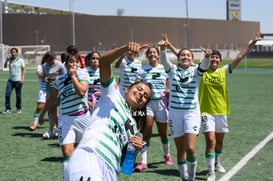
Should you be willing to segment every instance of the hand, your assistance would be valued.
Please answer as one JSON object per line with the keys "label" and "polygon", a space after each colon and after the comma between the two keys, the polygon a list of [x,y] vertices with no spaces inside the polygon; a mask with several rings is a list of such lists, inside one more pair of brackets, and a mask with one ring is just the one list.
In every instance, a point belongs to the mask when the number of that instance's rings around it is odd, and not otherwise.
{"label": "hand", "polygon": [[88,105],[90,108],[94,108],[96,105],[96,101],[92,102],[94,101],[88,101]]}
{"label": "hand", "polygon": [[161,46],[166,46],[170,45],[170,42],[169,41],[166,33],[161,33],[162,38],[163,39],[158,42],[158,46],[163,47]]}
{"label": "hand", "polygon": [[133,136],[129,138],[129,142],[130,142],[136,147],[134,148],[141,149],[142,147],[142,138],[137,136]]}
{"label": "hand", "polygon": [[252,40],[249,41],[248,46],[248,50],[249,50],[254,47],[257,41],[261,40],[261,37],[259,32],[257,32],[255,36]]}
{"label": "hand", "polygon": [[140,45],[139,43],[133,42],[129,42],[127,45],[128,51],[133,51],[131,52],[137,53],[141,50],[149,46],[146,44]]}
{"label": "hand", "polygon": [[5,60],[7,60],[11,59],[11,55],[10,53],[7,55],[7,59]]}
{"label": "hand", "polygon": [[261,40],[261,37],[260,32],[257,32],[255,36],[252,41],[256,43],[256,42]]}
{"label": "hand", "polygon": [[205,57],[208,58],[210,57],[213,52],[211,49],[206,49],[202,47],[201,46],[201,50],[205,53]]}
{"label": "hand", "polygon": [[76,69],[78,68],[74,65],[75,66],[71,66],[68,71],[69,71],[69,74],[72,78],[72,76],[76,76]]}

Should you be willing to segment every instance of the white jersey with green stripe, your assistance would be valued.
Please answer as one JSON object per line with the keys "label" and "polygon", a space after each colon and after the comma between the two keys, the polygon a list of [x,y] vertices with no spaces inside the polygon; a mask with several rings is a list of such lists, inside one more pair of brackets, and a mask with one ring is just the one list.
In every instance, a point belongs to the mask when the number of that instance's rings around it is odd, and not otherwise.
{"label": "white jersey with green stripe", "polygon": [[[46,84],[43,80],[43,78],[38,78],[39,84],[39,90],[47,91],[46,90]],[[39,64],[36,69],[36,73],[43,72],[43,69],[41,64]]]}
{"label": "white jersey with green stripe", "polygon": [[166,81],[168,80],[168,76],[164,69],[163,65],[159,64],[155,67],[153,67],[149,64],[148,64],[141,69],[138,74],[137,80],[141,80],[144,82],[151,84],[152,88],[152,98],[150,99],[160,99],[161,97],[161,93],[166,90]]}
{"label": "white jersey with green stripe", "polygon": [[[54,88],[58,90],[58,97],[60,102],[59,109],[60,114],[64,115],[68,115],[82,111],[88,109],[88,103],[87,105],[88,97],[88,92],[87,90],[84,96],[80,96],[77,94],[72,82],[70,76],[67,72],[67,74],[63,74],[57,77],[54,83]],[[76,71],[78,80],[81,82],[86,82],[88,83],[90,78],[86,70],[78,68]]]}
{"label": "white jersey with green stripe", "polygon": [[99,68],[96,70],[93,69],[89,66],[85,68],[87,71],[90,77],[89,82],[89,87],[88,94],[89,96],[88,95],[89,99],[91,95],[98,91],[100,92],[101,87],[100,74],[100,70]]}
{"label": "white jersey with green stripe", "polygon": [[102,95],[89,121],[82,139],[77,148],[91,149],[106,162],[109,166],[113,168],[118,172],[120,171],[120,165],[122,150],[128,142],[129,137],[136,134],[137,130],[136,123],[132,116],[128,107],[124,99],[120,94],[118,84],[113,76],[106,84],[102,84],[102,90],[101,88]]}
{"label": "white jersey with green stripe", "polygon": [[119,86],[121,93],[121,95],[124,95],[125,88],[129,87],[131,84],[135,83],[138,71],[139,71],[142,65],[141,61],[136,59],[133,60],[135,61],[130,61],[126,56],[122,61],[120,68],[120,81]]}
{"label": "white jersey with green stripe", "polygon": [[184,69],[176,65],[172,65],[170,70],[167,73],[169,74],[170,80],[170,97],[169,108],[171,109],[190,110],[194,110],[199,109],[198,90],[199,84],[201,80],[201,78],[203,74],[202,72],[198,71],[198,65],[192,66],[187,69]]}

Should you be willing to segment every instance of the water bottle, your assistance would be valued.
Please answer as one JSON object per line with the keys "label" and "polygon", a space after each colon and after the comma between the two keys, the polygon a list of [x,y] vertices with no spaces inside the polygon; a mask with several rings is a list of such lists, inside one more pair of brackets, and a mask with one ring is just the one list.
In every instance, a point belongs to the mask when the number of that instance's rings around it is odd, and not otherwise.
{"label": "water bottle", "polygon": [[[122,166],[121,173],[128,175],[132,175],[133,170],[134,168],[134,164],[137,153],[137,149],[132,145],[133,144],[129,142],[127,148],[124,160]],[[143,137],[141,133],[137,133],[136,136],[143,138],[141,137]]]}

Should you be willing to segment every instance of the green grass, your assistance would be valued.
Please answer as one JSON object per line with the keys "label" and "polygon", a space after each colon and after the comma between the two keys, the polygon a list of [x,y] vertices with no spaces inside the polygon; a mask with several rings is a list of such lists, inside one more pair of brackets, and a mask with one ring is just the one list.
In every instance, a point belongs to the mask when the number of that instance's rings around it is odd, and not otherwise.
{"label": "green grass", "polygon": [[[32,122],[34,110],[36,106],[37,84],[37,79],[34,71],[28,71],[23,89],[23,114],[14,113],[7,115],[0,114],[1,127],[0,136],[1,143],[0,146],[0,181],[18,180],[23,181],[62,181],[61,160],[62,154],[57,140],[41,140],[42,133],[48,129],[48,121],[37,130],[33,132],[28,131],[28,127]],[[231,111],[229,118],[230,133],[225,138],[222,162],[228,172],[235,164],[270,133],[273,127],[273,103],[272,105],[273,76],[273,72],[235,72],[229,77],[228,82]],[[180,180],[179,175],[177,170],[175,144],[171,141],[171,153],[175,164],[171,166],[165,166],[163,163],[163,153],[161,143],[155,127],[151,143],[151,148],[148,156],[149,170],[139,173],[134,173],[131,177],[124,175],[119,176],[119,181],[124,181],[147,180],[152,181],[165,180],[176,181]],[[272,180],[272,143],[268,144],[243,167],[231,180],[236,181],[248,180],[250,181],[261,180],[265,181]],[[197,180],[205,180],[207,171],[204,155],[204,138],[201,132],[198,138],[196,155],[198,159]],[[0,81],[1,83],[0,94],[3,95],[0,99],[0,109],[4,111],[4,100],[5,86],[8,75],[8,72],[0,72]],[[13,92],[11,101],[13,110],[15,110],[15,92]],[[224,175],[217,173],[217,179]]]}
{"label": "green grass", "polygon": [[[240,64],[239,64],[237,68],[246,68],[244,67],[251,68],[273,68],[273,59],[250,59],[246,58],[248,59],[243,59]],[[230,63],[231,59],[224,59],[221,64],[226,65],[224,64]],[[199,63],[199,60],[195,60],[195,63]],[[176,62],[175,60],[172,62]]]}

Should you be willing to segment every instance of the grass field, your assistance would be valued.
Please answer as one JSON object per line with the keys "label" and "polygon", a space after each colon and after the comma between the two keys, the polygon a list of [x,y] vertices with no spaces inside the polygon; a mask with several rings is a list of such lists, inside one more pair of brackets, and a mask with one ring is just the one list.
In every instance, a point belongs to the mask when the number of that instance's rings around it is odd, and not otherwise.
{"label": "grass field", "polygon": [[[0,134],[0,181],[7,181],[13,180],[26,181],[62,181],[61,160],[62,154],[57,140],[42,140],[41,135],[48,129],[48,122],[41,126],[36,131],[32,132],[28,131],[28,127],[32,122],[34,109],[36,105],[37,84],[37,79],[34,71],[28,71],[23,89],[23,114],[14,113],[6,115],[0,114],[1,129]],[[273,98],[272,92],[273,88],[273,72],[236,72],[228,78],[231,113],[229,119],[230,133],[226,135],[222,159],[222,163],[228,171],[268,135],[272,132],[273,124],[273,106],[272,102]],[[139,173],[134,173],[131,177],[123,175],[118,176],[120,181],[128,181],[143,180],[156,181],[163,180],[176,181],[180,180],[177,169],[175,148],[173,140],[171,144],[171,153],[175,164],[171,166],[165,166],[163,163],[163,153],[158,135],[155,127],[151,143],[151,148],[148,156],[149,170]],[[230,180],[235,181],[254,181],[259,180],[266,181],[273,180],[272,167],[272,154],[273,146],[271,140],[265,147],[246,163],[246,165],[233,176]],[[207,170],[204,155],[204,138],[201,132],[198,139],[197,152],[198,163],[197,176],[197,180],[206,180]],[[1,85],[0,92],[0,110],[4,110],[4,100],[5,84],[9,73],[0,71],[0,78]],[[13,91],[12,98],[12,108],[15,112],[15,94]],[[217,179],[224,175],[217,173]]]}

